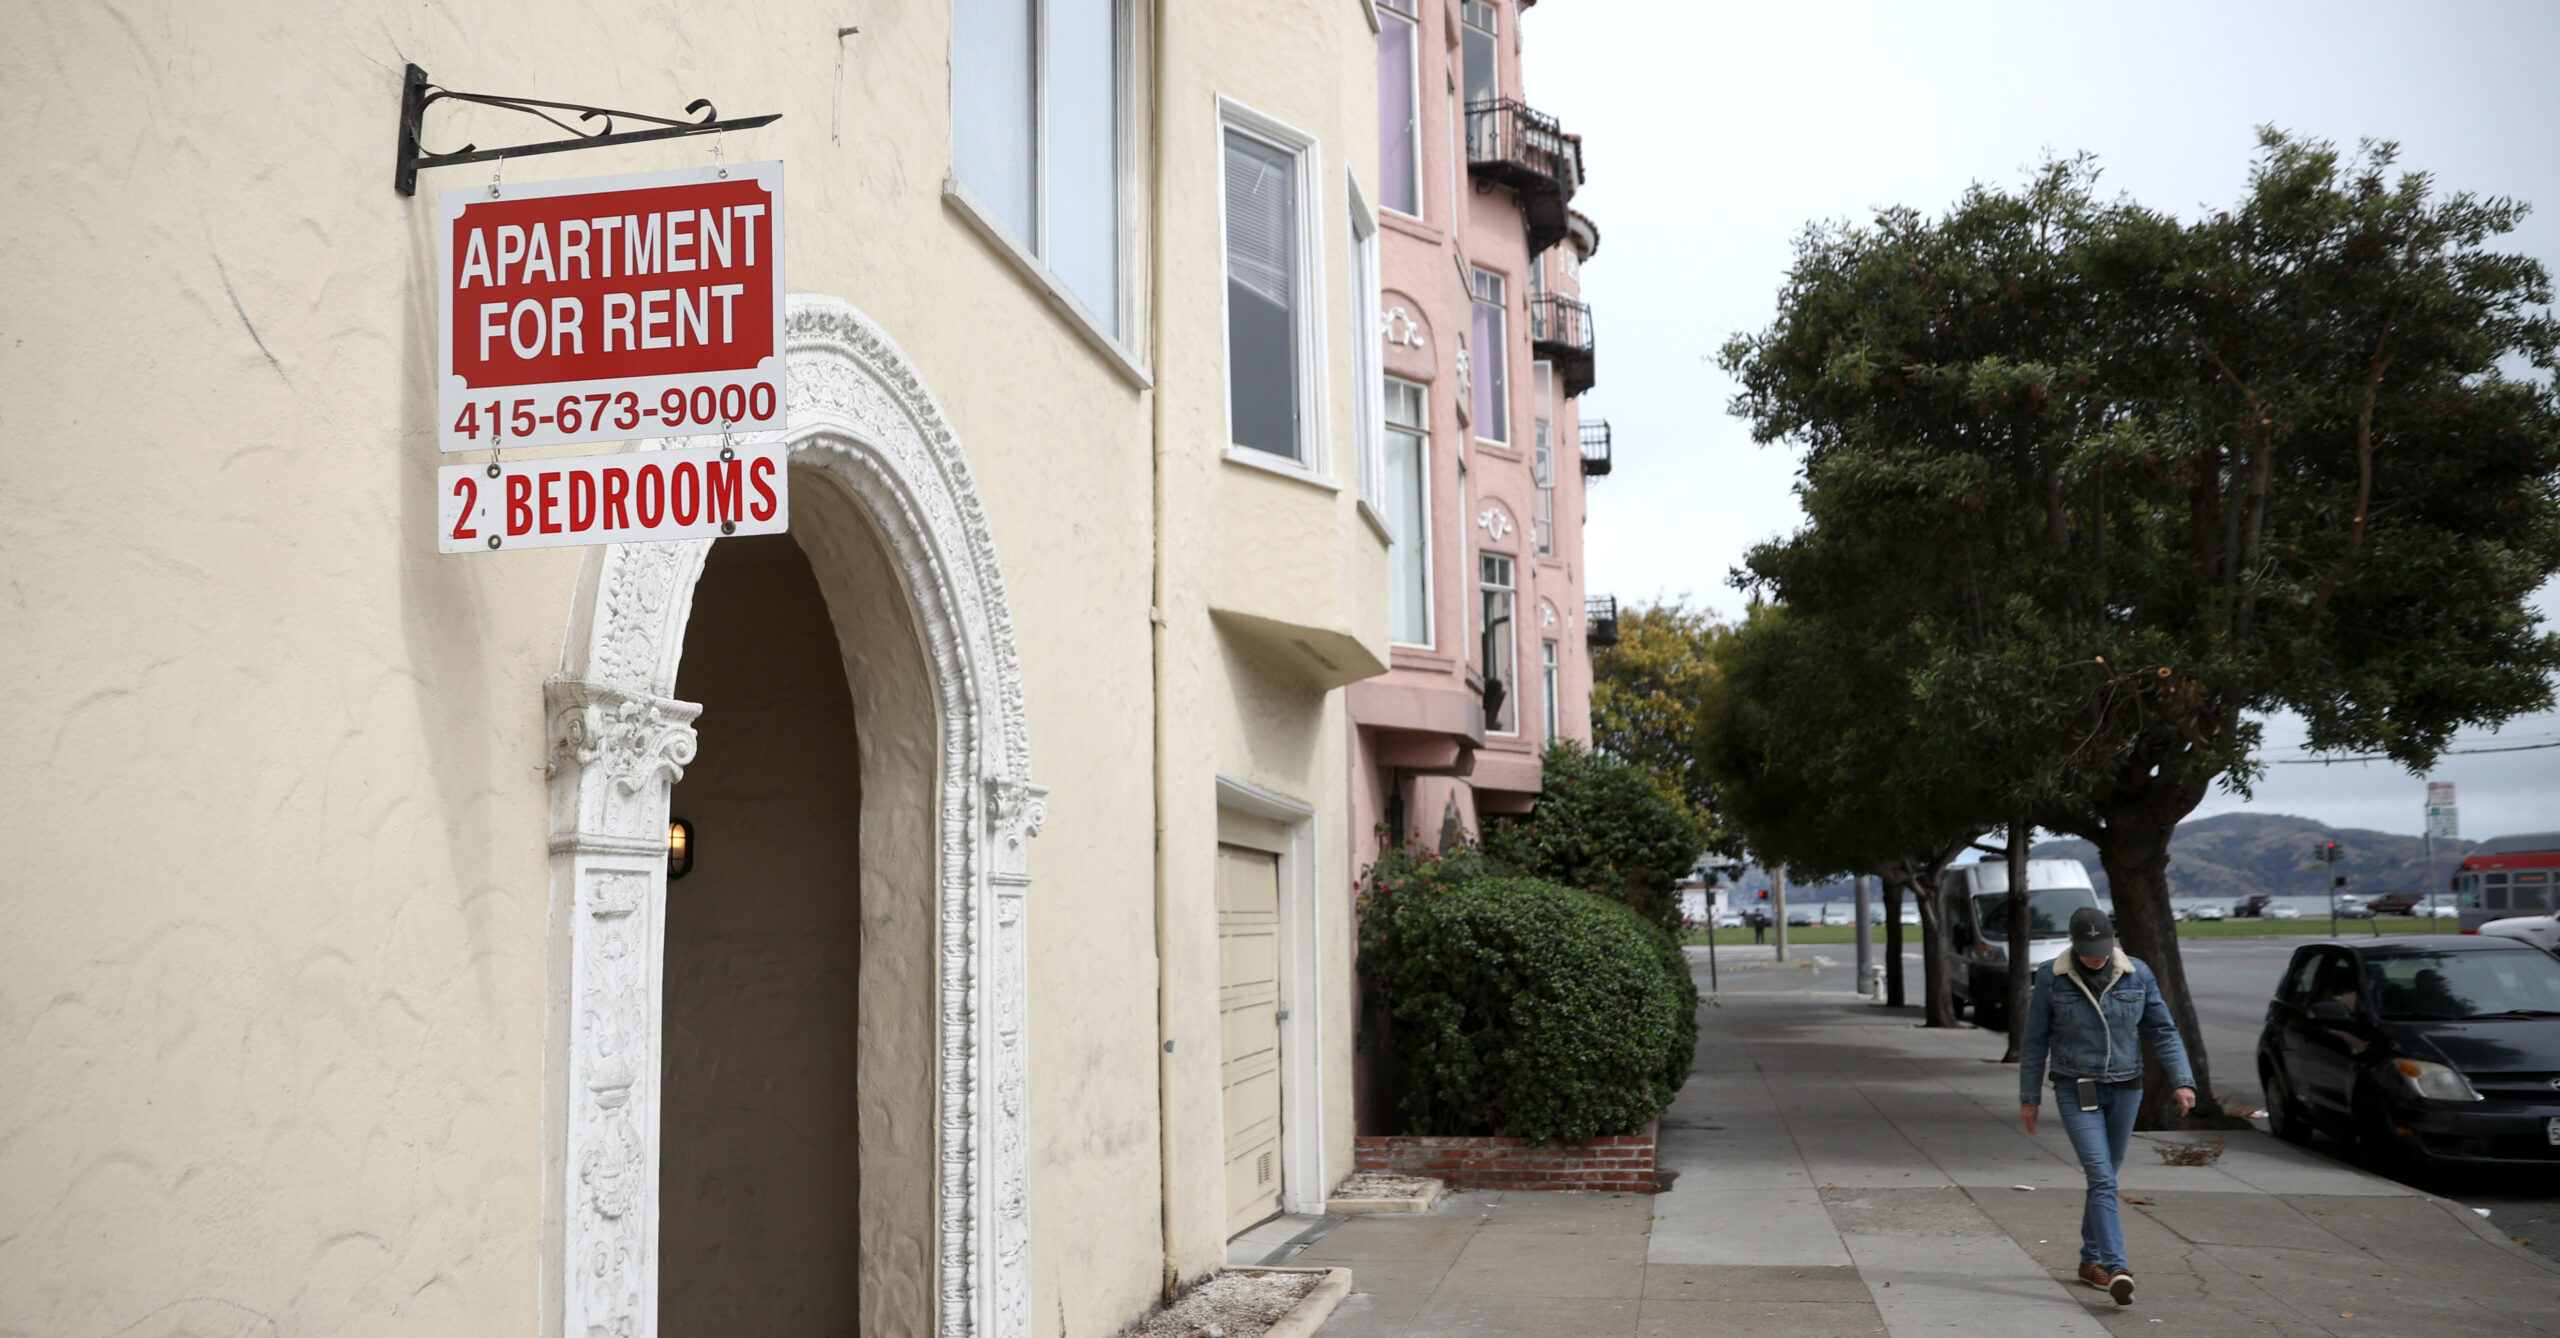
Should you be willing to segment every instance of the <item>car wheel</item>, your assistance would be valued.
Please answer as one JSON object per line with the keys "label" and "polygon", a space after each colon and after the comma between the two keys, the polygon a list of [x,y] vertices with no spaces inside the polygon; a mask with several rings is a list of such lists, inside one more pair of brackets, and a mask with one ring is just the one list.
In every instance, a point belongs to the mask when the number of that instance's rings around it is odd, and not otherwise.
{"label": "car wheel", "polygon": [[2359,1158],[2370,1168],[2384,1175],[2399,1178],[2417,1169],[2412,1154],[2405,1144],[2393,1131],[2387,1106],[2378,1091],[2368,1084],[2359,1087],[2352,1104],[2352,1124],[2353,1138]]}
{"label": "car wheel", "polygon": [[2311,1131],[2305,1116],[2296,1103],[2289,1085],[2278,1068],[2264,1064],[2260,1070],[2270,1130],[2282,1140],[2300,1145],[2309,1143]]}
{"label": "car wheel", "polygon": [[1974,991],[1977,1002],[1975,1009],[1978,1024],[1988,1029],[2005,1031],[2007,1024],[2007,1004],[2004,978],[1998,988],[1988,988],[1981,982],[1976,983]]}

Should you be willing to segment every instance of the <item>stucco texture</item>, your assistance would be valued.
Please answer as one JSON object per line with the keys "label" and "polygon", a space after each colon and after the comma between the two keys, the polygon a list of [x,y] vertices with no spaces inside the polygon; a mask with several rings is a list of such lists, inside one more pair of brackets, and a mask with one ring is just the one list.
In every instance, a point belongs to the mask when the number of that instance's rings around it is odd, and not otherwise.
{"label": "stucco texture", "polygon": [[[17,407],[0,419],[0,672],[13,687],[0,738],[16,760],[2,791],[15,837],[0,922],[0,1334],[533,1334],[538,1328],[547,884],[543,678],[557,667],[581,558],[572,549],[441,558],[433,552],[434,190],[486,181],[488,168],[430,170],[414,199],[392,191],[390,151],[404,61],[455,87],[674,112],[695,96],[783,121],[727,140],[730,157],[787,162],[791,288],[847,298],[894,334],[950,414],[980,487],[1009,581],[1037,776],[1054,788],[1030,867],[1033,1309],[1041,1334],[1109,1334],[1152,1302],[1163,1274],[1152,876],[1149,635],[1152,404],[944,201],[947,22],[939,5],[768,3],[96,4],[30,0],[0,51],[11,224],[0,237],[0,374]],[[711,145],[687,140],[507,163],[514,181],[700,164]],[[442,106],[428,125],[433,144],[502,143],[543,126]]]}

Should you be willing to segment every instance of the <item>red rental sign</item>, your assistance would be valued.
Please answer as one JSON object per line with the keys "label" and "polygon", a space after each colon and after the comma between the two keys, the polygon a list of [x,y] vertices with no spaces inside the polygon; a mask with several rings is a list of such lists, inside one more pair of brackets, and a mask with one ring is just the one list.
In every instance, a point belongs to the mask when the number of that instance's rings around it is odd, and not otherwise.
{"label": "red rental sign", "polygon": [[443,238],[439,311],[439,446],[446,451],[525,447],[718,430],[773,431],[787,426],[782,330],[785,305],[781,163],[765,162],[565,181],[448,190],[442,193]]}

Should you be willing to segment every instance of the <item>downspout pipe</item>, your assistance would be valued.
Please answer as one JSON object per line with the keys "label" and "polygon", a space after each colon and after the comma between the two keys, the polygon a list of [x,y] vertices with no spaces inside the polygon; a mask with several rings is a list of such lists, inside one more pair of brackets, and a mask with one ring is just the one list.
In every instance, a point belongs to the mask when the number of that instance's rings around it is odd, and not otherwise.
{"label": "downspout pipe", "polygon": [[1151,392],[1151,574],[1149,620],[1152,707],[1151,726],[1155,942],[1158,979],[1158,1030],[1161,1288],[1166,1305],[1177,1299],[1181,1280],[1173,1256],[1173,1209],[1177,1187],[1174,1130],[1174,1024],[1164,972],[1170,953],[1166,940],[1171,873],[1168,849],[1168,763],[1166,717],[1169,707],[1167,613],[1170,592],[1166,556],[1168,422],[1162,372],[1167,249],[1161,234],[1170,213],[1163,144],[1169,4],[1159,0],[1150,8],[1149,37],[1153,69],[1149,81],[1150,179],[1155,185],[1146,236],[1149,250],[1149,356],[1157,375]]}

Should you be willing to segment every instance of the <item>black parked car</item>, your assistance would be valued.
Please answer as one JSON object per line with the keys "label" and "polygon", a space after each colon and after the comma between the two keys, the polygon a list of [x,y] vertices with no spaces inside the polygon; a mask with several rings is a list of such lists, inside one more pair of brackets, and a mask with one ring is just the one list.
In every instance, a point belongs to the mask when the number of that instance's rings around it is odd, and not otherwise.
{"label": "black parked car", "polygon": [[2306,945],[2297,950],[2269,1007],[2257,1054],[2270,1123],[2278,1135],[2300,1143],[2316,1126],[2350,1140],[2375,1161],[2560,1165],[2560,959],[2519,941],[2467,936],[2429,936]]}

